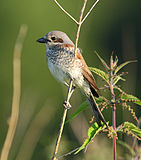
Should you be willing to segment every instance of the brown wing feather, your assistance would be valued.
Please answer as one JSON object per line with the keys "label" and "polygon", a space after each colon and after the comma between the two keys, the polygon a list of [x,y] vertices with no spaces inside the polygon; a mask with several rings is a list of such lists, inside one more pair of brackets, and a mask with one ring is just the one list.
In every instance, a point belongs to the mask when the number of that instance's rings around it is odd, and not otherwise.
{"label": "brown wing feather", "polygon": [[86,63],[81,53],[79,51],[76,55],[77,58],[80,59],[84,67],[83,68],[83,73],[82,73],[85,79],[89,82],[91,87],[92,87],[93,90],[94,88],[95,93],[96,92],[95,94],[97,95],[95,96],[98,96],[98,94],[96,94],[98,92],[95,91],[95,88],[97,90],[99,90],[96,84],[93,76]]}

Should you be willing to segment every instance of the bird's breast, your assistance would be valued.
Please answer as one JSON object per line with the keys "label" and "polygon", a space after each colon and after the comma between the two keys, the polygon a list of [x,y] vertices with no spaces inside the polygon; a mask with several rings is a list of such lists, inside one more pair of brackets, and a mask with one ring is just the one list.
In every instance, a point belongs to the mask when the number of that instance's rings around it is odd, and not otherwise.
{"label": "bird's breast", "polygon": [[83,85],[84,77],[83,79],[82,70],[82,64],[80,60],[75,58],[72,52],[70,53],[65,50],[54,50],[56,51],[47,50],[47,60],[49,69],[53,76],[58,80],[63,83],[67,83],[68,82],[70,78],[75,80],[77,82],[81,84],[79,85]]}
{"label": "bird's breast", "polygon": [[55,64],[50,61],[48,61],[48,67],[53,76],[59,81],[60,81],[60,82],[65,84],[67,82],[69,78],[66,72],[63,71],[62,68],[59,68],[61,67]]}

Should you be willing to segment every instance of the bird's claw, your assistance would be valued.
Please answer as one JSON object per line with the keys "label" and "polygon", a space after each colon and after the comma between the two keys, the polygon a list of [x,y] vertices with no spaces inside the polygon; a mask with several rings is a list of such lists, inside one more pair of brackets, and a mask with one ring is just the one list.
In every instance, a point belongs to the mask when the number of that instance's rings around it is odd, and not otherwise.
{"label": "bird's claw", "polygon": [[69,102],[66,101],[65,100],[63,104],[64,108],[69,109],[72,107]]}

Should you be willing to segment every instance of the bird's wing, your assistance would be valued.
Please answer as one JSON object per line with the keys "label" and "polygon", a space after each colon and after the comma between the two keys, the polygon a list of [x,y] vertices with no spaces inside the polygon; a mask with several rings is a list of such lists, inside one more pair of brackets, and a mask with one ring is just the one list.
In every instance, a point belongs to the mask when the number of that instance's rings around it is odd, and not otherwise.
{"label": "bird's wing", "polygon": [[86,63],[81,53],[79,52],[77,52],[76,57],[76,58],[80,59],[83,65],[83,72],[82,73],[84,77],[89,83],[91,88],[94,95],[94,96],[98,97],[98,93],[94,90],[99,90],[96,84],[93,76]]}

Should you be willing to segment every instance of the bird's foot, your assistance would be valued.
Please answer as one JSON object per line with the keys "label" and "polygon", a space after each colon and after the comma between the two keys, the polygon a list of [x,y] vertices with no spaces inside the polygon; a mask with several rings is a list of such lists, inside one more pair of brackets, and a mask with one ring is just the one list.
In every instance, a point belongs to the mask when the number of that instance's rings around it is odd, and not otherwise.
{"label": "bird's foot", "polygon": [[64,108],[69,109],[72,107],[69,102],[66,101],[65,100],[63,104]]}

